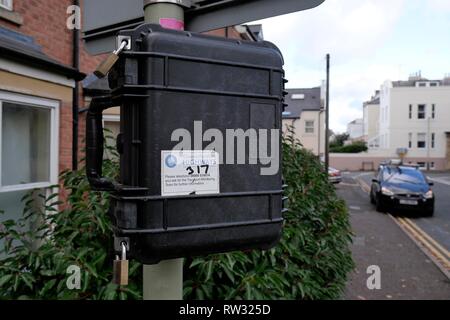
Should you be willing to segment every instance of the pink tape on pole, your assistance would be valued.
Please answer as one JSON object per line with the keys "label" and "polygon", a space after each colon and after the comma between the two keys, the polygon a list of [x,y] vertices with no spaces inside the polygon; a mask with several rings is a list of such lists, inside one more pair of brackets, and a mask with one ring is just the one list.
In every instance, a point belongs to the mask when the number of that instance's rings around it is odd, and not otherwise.
{"label": "pink tape on pole", "polygon": [[184,31],[184,22],[180,20],[173,18],[161,18],[159,21],[160,25],[165,28],[168,29],[172,29]]}

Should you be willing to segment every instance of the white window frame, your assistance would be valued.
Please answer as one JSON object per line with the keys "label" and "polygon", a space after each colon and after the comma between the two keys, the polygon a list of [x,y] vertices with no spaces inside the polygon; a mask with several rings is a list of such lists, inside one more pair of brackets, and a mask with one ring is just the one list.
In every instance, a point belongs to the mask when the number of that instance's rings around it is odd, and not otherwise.
{"label": "white window frame", "polygon": [[105,122],[120,122],[120,115],[103,115],[102,119],[103,121],[102,120],[103,124],[103,128],[105,126]]}
{"label": "white window frame", "polygon": [[[422,132],[418,132],[420,133],[417,133],[417,149],[426,149],[427,147],[427,142],[428,144],[427,138],[427,134]],[[423,147],[419,147],[419,143],[422,142],[424,143],[424,145]],[[424,137],[423,140],[419,137],[422,136]]]}
{"label": "white window frame", "polygon": [[301,93],[295,93],[297,94],[292,94],[291,99],[294,100],[304,100],[305,98],[305,94]]}
{"label": "white window frame", "polygon": [[423,171],[426,170],[427,166],[427,163],[425,162],[419,161],[421,162],[417,162],[417,164],[419,168],[419,170]]}
{"label": "white window frame", "polygon": [[[309,135],[315,134],[315,121],[313,120],[305,120],[305,134],[311,134]],[[311,126],[307,126],[307,123],[312,123],[312,128]],[[307,129],[312,129],[312,132],[308,132]]]}
{"label": "white window frame", "polygon": [[10,11],[13,11],[13,0],[0,0],[0,8],[3,8]]}
{"label": "white window frame", "polygon": [[[426,120],[427,116],[427,104],[418,104],[417,107],[417,119],[420,120]],[[421,112],[420,111],[420,107],[422,106],[424,107],[423,114],[423,118],[420,118],[419,115],[423,113]]]}
{"label": "white window frame", "polygon": [[425,82],[417,82],[417,87],[421,87],[422,88],[427,87],[427,84],[429,83]]}
{"label": "white window frame", "polygon": [[[46,188],[58,184],[59,162],[59,120],[60,104],[58,101],[49,99],[25,95],[2,91],[0,89],[0,193],[4,192],[21,191]],[[49,175],[50,181],[9,186],[2,186],[1,181],[2,176],[1,172],[2,168],[2,132],[3,102],[13,103],[36,108],[43,108],[51,111],[50,118],[50,170]]]}

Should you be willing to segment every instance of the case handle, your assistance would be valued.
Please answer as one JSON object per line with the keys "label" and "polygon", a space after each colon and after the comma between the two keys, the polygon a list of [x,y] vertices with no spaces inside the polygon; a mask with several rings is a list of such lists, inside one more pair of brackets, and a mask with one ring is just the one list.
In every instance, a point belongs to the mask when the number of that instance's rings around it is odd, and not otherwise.
{"label": "case handle", "polygon": [[89,107],[86,119],[86,172],[90,185],[94,190],[103,191],[113,191],[118,190],[118,183],[102,176],[102,167],[104,147],[104,138],[102,120],[102,112],[107,109],[113,107],[112,99],[110,95],[103,96],[97,96],[92,99]]}

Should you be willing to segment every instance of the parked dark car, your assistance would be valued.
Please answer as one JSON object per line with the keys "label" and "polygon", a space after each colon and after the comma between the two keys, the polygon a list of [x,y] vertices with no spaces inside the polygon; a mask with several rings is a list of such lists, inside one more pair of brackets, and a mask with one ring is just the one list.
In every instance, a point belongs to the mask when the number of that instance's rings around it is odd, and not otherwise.
{"label": "parked dark car", "polygon": [[430,187],[434,184],[428,181],[418,167],[405,166],[384,165],[380,167],[376,176],[372,181],[370,196],[371,203],[375,204],[377,211],[380,212],[394,211],[400,209],[406,209],[410,211],[420,212],[427,216],[432,216],[434,212],[435,197],[433,192]]}

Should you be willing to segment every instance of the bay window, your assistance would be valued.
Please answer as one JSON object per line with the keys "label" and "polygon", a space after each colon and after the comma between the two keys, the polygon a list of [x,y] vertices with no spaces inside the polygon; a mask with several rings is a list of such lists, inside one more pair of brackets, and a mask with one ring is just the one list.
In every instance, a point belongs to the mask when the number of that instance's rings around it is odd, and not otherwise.
{"label": "bay window", "polygon": [[32,190],[40,190],[47,194],[51,191],[49,187],[58,183],[58,161],[59,105],[57,101],[18,94],[0,91],[0,210],[4,211],[4,215],[0,216],[0,220],[20,218],[23,209],[23,205],[20,200],[24,195]]}

